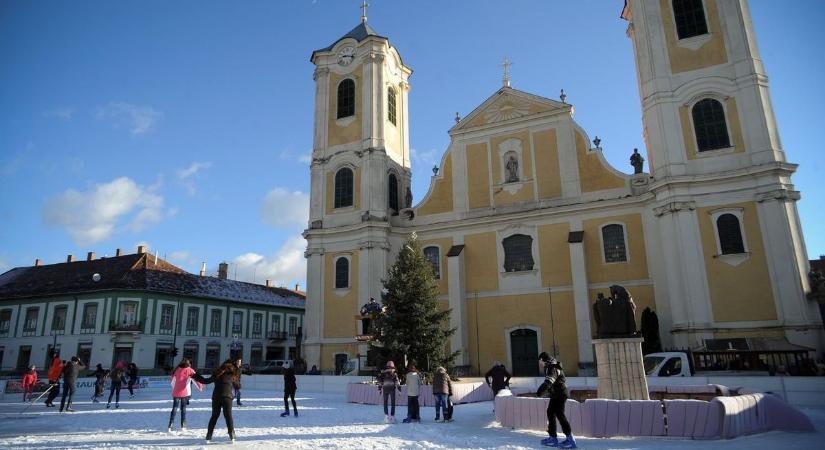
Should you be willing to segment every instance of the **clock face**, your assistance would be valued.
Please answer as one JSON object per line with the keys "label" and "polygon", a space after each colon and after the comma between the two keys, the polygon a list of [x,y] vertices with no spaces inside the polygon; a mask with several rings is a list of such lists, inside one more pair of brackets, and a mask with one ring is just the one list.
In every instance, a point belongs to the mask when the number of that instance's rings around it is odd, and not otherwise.
{"label": "clock face", "polygon": [[343,48],[338,52],[337,59],[338,64],[344,66],[348,65],[353,61],[355,53],[355,47],[348,46]]}

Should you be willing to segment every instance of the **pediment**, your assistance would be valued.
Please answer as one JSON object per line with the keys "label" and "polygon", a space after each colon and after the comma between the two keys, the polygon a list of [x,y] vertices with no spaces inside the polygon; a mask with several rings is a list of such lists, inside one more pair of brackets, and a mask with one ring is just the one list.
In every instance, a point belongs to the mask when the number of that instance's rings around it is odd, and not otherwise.
{"label": "pediment", "polygon": [[564,112],[573,110],[571,105],[520,91],[507,87],[503,87],[490,97],[452,128],[449,132],[460,131],[485,125],[508,122],[530,116],[557,111]]}

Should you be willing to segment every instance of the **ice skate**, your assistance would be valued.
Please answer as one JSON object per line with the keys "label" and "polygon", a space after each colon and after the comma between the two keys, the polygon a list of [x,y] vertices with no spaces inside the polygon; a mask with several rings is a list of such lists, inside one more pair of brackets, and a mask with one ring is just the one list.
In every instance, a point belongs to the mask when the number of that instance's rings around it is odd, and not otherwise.
{"label": "ice skate", "polygon": [[558,441],[557,437],[551,437],[553,436],[546,438],[541,440],[541,445],[553,447],[558,447]]}
{"label": "ice skate", "polygon": [[404,419],[403,418],[402,423],[407,424],[413,422],[411,421],[413,420],[408,417]]}
{"label": "ice skate", "polygon": [[565,440],[558,443],[558,447],[560,448],[567,449],[573,449],[578,448],[576,444],[575,440],[572,435],[568,435]]}
{"label": "ice skate", "polygon": [[391,423],[390,422],[390,418],[389,418],[390,416],[389,415],[385,415],[384,419],[384,423],[387,424]]}
{"label": "ice skate", "polygon": [[290,412],[288,411],[286,411],[280,414],[281,417],[286,417],[290,415]]}

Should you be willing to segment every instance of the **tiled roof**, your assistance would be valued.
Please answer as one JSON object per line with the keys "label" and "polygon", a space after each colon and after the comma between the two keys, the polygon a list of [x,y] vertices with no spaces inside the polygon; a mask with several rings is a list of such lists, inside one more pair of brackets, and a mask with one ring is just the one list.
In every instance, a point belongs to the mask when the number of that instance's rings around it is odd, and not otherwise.
{"label": "tiled roof", "polygon": [[[115,290],[127,290],[151,292],[284,307],[304,308],[305,295],[288,289],[268,287],[256,284],[191,274],[161,259],[148,254],[133,254],[94,260],[16,268],[0,275],[0,300],[79,294]],[[93,279],[95,274],[99,275],[98,282]]]}
{"label": "tiled roof", "polygon": [[312,60],[312,56],[318,52],[329,52],[336,44],[342,40],[349,38],[355,39],[356,41],[360,42],[370,36],[375,36],[384,39],[388,39],[385,37],[380,35],[365,22],[363,22],[327,47],[320,49],[314,51],[310,59]]}

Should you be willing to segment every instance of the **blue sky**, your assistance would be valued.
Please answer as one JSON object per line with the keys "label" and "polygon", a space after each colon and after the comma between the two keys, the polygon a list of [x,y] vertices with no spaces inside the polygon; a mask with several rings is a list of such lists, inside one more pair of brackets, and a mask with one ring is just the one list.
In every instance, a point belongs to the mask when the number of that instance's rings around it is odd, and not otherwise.
{"label": "blue sky", "polygon": [[[116,247],[131,253],[140,243],[193,273],[205,262],[212,273],[221,260],[231,262],[230,276],[261,283],[267,278],[287,287],[305,281],[302,232],[307,213],[314,93],[310,53],[329,44],[358,24],[360,0],[214,2],[210,1],[75,2],[6,0],[0,3],[0,233],[0,271],[43,259],[45,263],[64,262],[67,254],[113,255]],[[414,198],[421,199],[428,189],[430,170],[446,149],[455,111],[465,116],[501,86],[501,58],[512,59],[512,87],[554,99],[563,87],[576,110],[576,120],[592,135],[600,135],[607,160],[628,173],[627,157],[635,146],[642,149],[640,110],[631,43],[625,36],[626,23],[619,18],[622,0],[399,2],[373,0],[368,12],[370,25],[388,38],[415,72],[411,78],[410,117]],[[825,188],[819,175],[825,170],[817,138],[825,126],[820,106],[825,104],[823,37],[819,29],[825,20],[825,4],[818,0],[750,1],[760,51],[770,78],[771,92],[783,144],[790,161],[801,165],[793,181],[804,197],[798,204],[810,258],[824,254]]]}

